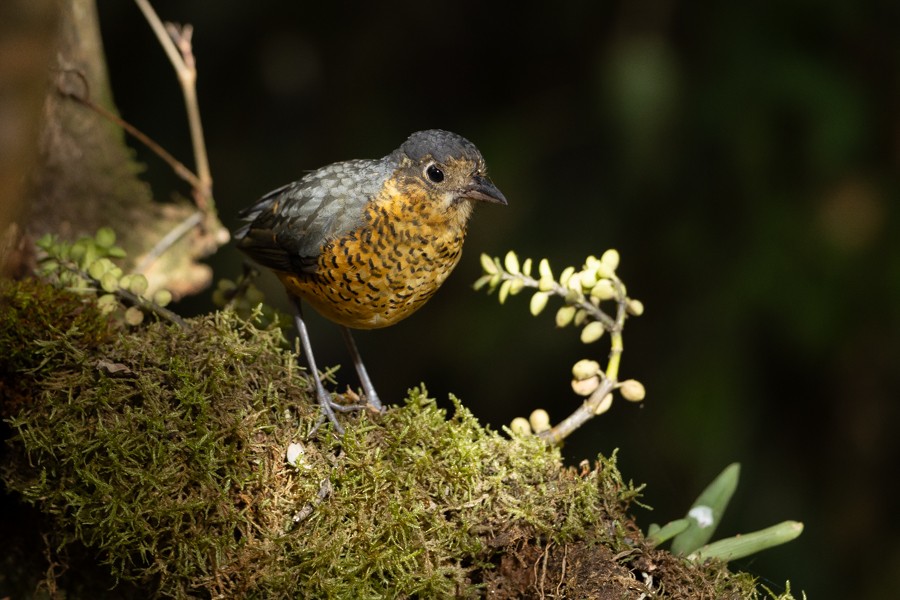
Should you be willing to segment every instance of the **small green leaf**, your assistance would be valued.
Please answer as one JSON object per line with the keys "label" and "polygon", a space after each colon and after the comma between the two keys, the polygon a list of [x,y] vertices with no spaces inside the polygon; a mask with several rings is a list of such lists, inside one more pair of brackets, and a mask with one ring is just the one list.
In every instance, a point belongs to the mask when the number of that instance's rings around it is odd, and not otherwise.
{"label": "small green leaf", "polygon": [[785,521],[765,529],[720,540],[704,546],[690,554],[687,559],[699,562],[711,559],[721,560],[725,562],[745,557],[775,546],[783,544],[797,538],[803,532],[803,523],[795,521]]}
{"label": "small green leaf", "polygon": [[110,293],[114,292],[119,289],[119,279],[114,272],[111,270],[103,274],[103,275],[100,279],[100,283],[103,290]]}
{"label": "small green leaf", "polygon": [[55,237],[48,233],[40,237],[35,243],[37,247],[43,250],[48,251],[55,242]]}
{"label": "small green leaf", "polygon": [[136,307],[132,306],[127,309],[124,316],[126,323],[133,326],[139,325],[144,319],[144,314],[141,310]]}
{"label": "small green leaf", "polygon": [[674,539],[672,545],[672,552],[677,555],[688,555],[707,543],[715,531],[738,484],[740,472],[740,463],[732,463],[721,472],[697,498],[688,512],[687,518],[691,520],[691,525]]}
{"label": "small green leaf", "polygon": [[116,240],[116,235],[114,230],[109,227],[102,227],[96,232],[95,238],[96,244],[102,248],[108,248],[112,247]]}
{"label": "small green leaf", "polygon": [[153,298],[153,302],[159,306],[164,307],[170,303],[173,299],[172,295],[169,291],[164,289],[160,289],[154,294]]}
{"label": "small green leaf", "polygon": [[146,292],[149,284],[147,278],[141,274],[132,274],[130,283],[128,289],[133,293],[139,296],[143,296]]}
{"label": "small green leaf", "polygon": [[654,545],[658,545],[668,540],[684,531],[691,524],[688,519],[682,518],[668,523],[661,528],[657,525],[653,526],[648,530],[647,541]]}

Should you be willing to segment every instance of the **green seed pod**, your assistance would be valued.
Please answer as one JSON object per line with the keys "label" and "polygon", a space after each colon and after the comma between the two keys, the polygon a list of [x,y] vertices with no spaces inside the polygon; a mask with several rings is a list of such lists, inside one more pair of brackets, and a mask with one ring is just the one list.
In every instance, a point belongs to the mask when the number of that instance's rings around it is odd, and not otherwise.
{"label": "green seed pod", "polygon": [[563,306],[557,311],[556,316],[556,323],[557,327],[564,327],[572,322],[576,311],[576,308],[573,306]]}
{"label": "green seed pod", "polygon": [[496,264],[492,258],[486,253],[481,253],[480,259],[481,265],[485,273],[494,274],[498,272]]}
{"label": "green seed pod", "polygon": [[531,426],[528,420],[522,417],[517,417],[513,419],[510,425],[510,429],[511,429],[513,433],[521,435],[528,435],[532,434]]}
{"label": "green seed pod", "polygon": [[574,378],[578,380],[583,380],[597,375],[600,371],[600,364],[596,361],[588,359],[581,359],[573,365],[572,372]]}
{"label": "green seed pod", "polygon": [[629,401],[636,402],[640,402],[645,398],[646,392],[642,383],[634,379],[628,379],[620,384],[619,389],[623,398]]}
{"label": "green seed pod", "polygon": [[538,291],[531,297],[529,309],[532,315],[537,316],[541,313],[548,303],[549,293]]}
{"label": "green seed pod", "polygon": [[580,339],[584,344],[592,343],[600,339],[605,331],[603,323],[597,321],[593,321],[584,327],[581,333]]}
{"label": "green seed pod", "polygon": [[536,433],[541,433],[550,429],[551,427],[549,414],[544,409],[536,409],[529,417],[529,422],[532,430]]}
{"label": "green seed pod", "polygon": [[506,255],[504,259],[504,266],[507,272],[511,274],[519,274],[520,269],[519,261],[517,255],[513,251],[509,251]]}

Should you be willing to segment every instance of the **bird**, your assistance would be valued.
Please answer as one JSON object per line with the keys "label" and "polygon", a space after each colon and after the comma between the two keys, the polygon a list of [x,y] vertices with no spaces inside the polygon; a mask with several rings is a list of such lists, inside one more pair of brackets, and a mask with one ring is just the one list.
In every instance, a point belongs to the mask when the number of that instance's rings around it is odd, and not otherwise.
{"label": "bird", "polygon": [[[339,434],[344,432],[334,413],[370,406],[381,412],[382,406],[349,329],[375,329],[390,326],[410,316],[430,299],[459,262],[469,220],[477,203],[507,204],[507,200],[488,176],[482,154],[472,142],[457,134],[436,128],[412,133],[397,149],[381,158],[349,160],[327,165],[268,193],[238,215],[245,224],[234,233],[237,247],[256,263],[273,271],[285,288],[294,309],[294,320],[323,415]],[[366,404],[350,407],[335,402],[324,388],[316,366],[309,334],[303,316],[302,301],[339,326],[361,384]]]}

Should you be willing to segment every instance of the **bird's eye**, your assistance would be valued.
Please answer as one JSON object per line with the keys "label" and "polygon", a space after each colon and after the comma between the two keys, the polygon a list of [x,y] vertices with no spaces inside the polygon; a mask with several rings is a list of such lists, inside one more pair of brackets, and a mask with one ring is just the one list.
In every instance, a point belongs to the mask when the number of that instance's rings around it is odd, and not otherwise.
{"label": "bird's eye", "polygon": [[425,173],[429,180],[435,183],[441,183],[444,179],[444,173],[436,164],[432,163],[425,168]]}

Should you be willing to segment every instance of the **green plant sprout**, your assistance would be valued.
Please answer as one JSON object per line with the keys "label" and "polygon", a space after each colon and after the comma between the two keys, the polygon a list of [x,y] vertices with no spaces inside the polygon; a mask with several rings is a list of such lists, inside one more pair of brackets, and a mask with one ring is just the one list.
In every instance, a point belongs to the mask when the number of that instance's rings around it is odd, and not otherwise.
{"label": "green plant sprout", "polygon": [[662,526],[651,524],[646,537],[648,541],[656,546],[672,539],[671,552],[695,562],[704,562],[708,560],[718,560],[726,562],[748,556],[769,548],[791,541],[802,533],[803,524],[796,521],[786,521],[758,531],[734,536],[709,543],[724,514],[726,508],[738,484],[741,465],[735,462],[724,469],[695,500],[685,517],[670,522]]}
{"label": "green plant sprout", "polygon": [[164,308],[172,299],[172,294],[166,289],[157,290],[150,298],[146,294],[149,286],[146,277],[141,274],[127,274],[112,261],[126,257],[125,251],[115,244],[117,235],[110,227],[102,227],[93,237],[83,236],[73,243],[62,240],[48,233],[36,241],[36,245],[42,252],[37,270],[39,275],[70,290],[96,296],[98,305],[105,314],[111,315],[127,325],[135,326],[143,321],[145,312],[152,312],[160,317],[184,327],[185,323],[178,315]]}
{"label": "green plant sprout", "polygon": [[[572,390],[586,399],[572,414],[555,426],[551,426],[546,411],[536,410],[528,420],[520,417],[511,422],[511,430],[520,433],[534,432],[551,443],[558,444],[590,419],[610,409],[615,391],[628,401],[641,402],[646,394],[644,386],[635,379],[619,381],[619,371],[623,349],[623,329],[627,317],[642,315],[644,308],[640,300],[628,297],[625,285],[616,274],[620,258],[617,250],[609,249],[599,257],[588,256],[580,270],[570,266],[563,270],[558,279],[554,278],[548,259],[539,260],[537,278],[532,276],[533,261],[529,258],[522,262],[512,250],[502,260],[481,254],[481,263],[484,273],[473,285],[476,290],[487,287],[488,294],[498,290],[498,299],[502,305],[509,296],[518,294],[526,288],[537,289],[530,299],[530,312],[536,317],[545,309],[551,296],[559,296],[565,304],[556,311],[555,321],[558,327],[574,326],[581,328],[580,339],[585,344],[596,342],[609,333],[610,347],[606,367],[592,359],[579,360],[573,367]],[[614,308],[610,313],[603,309],[610,302]]]}

